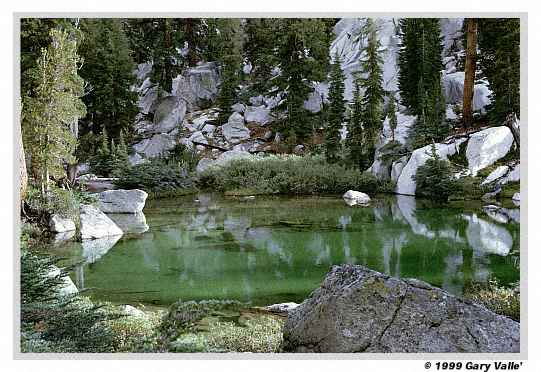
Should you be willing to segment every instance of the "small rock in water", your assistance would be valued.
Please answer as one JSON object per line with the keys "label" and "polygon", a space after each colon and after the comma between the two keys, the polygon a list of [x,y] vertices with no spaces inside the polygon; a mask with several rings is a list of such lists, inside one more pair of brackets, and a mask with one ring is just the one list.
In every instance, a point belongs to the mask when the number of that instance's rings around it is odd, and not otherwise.
{"label": "small rock in water", "polygon": [[290,311],[298,307],[300,305],[298,304],[293,302],[290,302],[286,303],[282,303],[270,305],[266,307],[266,309],[272,312],[279,313],[286,313],[286,314]]}
{"label": "small rock in water", "polygon": [[360,205],[366,205],[370,202],[370,198],[367,194],[357,191],[352,190],[348,190],[343,196],[343,198],[347,205],[351,206]]}

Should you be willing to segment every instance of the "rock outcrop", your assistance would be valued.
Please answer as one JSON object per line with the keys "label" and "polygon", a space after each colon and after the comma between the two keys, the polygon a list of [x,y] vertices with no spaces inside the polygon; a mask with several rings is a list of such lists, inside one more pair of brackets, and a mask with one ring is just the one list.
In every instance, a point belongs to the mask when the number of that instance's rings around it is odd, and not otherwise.
{"label": "rock outcrop", "polygon": [[174,136],[166,133],[159,133],[149,138],[143,139],[142,141],[134,145],[133,147],[136,152],[143,155],[147,158],[151,158],[160,156],[169,150],[171,150],[176,144]]}
{"label": "rock outcrop", "polygon": [[466,157],[468,161],[468,167],[472,175],[475,176],[478,171],[493,164],[498,160],[504,157],[509,151],[513,143],[513,136],[510,129],[504,126],[499,126],[497,127],[492,127],[472,134],[469,139],[466,150]]}
{"label": "rock outcrop", "polygon": [[337,353],[372,352],[393,353],[438,352],[515,353],[520,351],[520,324],[508,318],[497,314],[481,306],[461,299],[419,280],[411,279],[401,280],[355,265],[340,265],[331,269],[320,288],[316,289],[307,300],[289,313],[284,329],[282,348],[284,352],[314,352]]}
{"label": "rock outcrop", "polygon": [[265,125],[271,121],[270,110],[263,105],[259,106],[246,106],[244,113],[244,118],[247,123],[255,123],[261,125]]}
{"label": "rock outcrop", "polygon": [[97,194],[98,202],[98,208],[105,213],[128,213],[133,214],[142,212],[148,195],[145,191],[136,189],[130,190],[125,190],[120,189],[116,190],[109,190]]}
{"label": "rock outcrop", "polygon": [[160,100],[154,113],[153,127],[151,128],[154,133],[166,133],[171,131],[177,127],[180,126],[186,114],[187,106],[186,102],[184,99],[174,96],[169,96]]}
{"label": "rock outcrop", "polygon": [[[463,100],[464,82],[465,73],[462,70],[448,74],[444,74],[442,78],[442,90],[447,104],[462,104]],[[474,85],[473,110],[478,111],[485,112],[485,108],[490,102],[490,96],[491,92],[486,83],[480,83]]]}
{"label": "rock outcrop", "polygon": [[[415,195],[416,183],[413,178],[416,174],[418,168],[426,163],[426,162],[431,156],[431,151],[432,145],[427,145],[427,146],[414,150],[408,162],[398,177],[397,183],[395,191],[397,194],[408,195]],[[440,158],[445,159],[449,156],[454,155],[459,149],[459,144],[467,140],[463,138],[449,144],[443,144],[439,143],[435,144],[436,152]]]}
{"label": "rock outcrop", "polygon": [[81,234],[81,239],[96,239],[111,236],[123,235],[122,230],[106,215],[102,211],[91,205],[80,205],[80,212]]}

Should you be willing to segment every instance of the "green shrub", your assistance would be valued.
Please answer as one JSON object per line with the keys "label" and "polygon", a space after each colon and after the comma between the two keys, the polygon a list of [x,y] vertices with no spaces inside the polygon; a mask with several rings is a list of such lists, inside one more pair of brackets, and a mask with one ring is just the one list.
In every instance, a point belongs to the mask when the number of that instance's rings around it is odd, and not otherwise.
{"label": "green shrub", "polygon": [[432,151],[431,158],[428,159],[425,164],[419,167],[416,174],[412,177],[416,182],[416,194],[437,202],[444,202],[448,201],[450,195],[457,193],[460,189],[460,182],[454,178],[452,173],[452,169],[448,161],[441,159],[438,155],[434,146],[432,146]]}
{"label": "green shrub", "polygon": [[175,191],[192,189],[194,185],[192,180],[186,168],[180,164],[172,161],[167,161],[163,159],[153,159],[153,160],[131,167],[127,167],[118,173],[118,180],[114,181],[115,185],[124,189],[141,189],[151,193],[162,193]]}
{"label": "green shrub", "polygon": [[93,304],[87,299],[78,295],[62,295],[60,291],[67,273],[63,270],[53,272],[57,259],[53,259],[47,256],[38,255],[27,250],[22,250],[21,258],[21,350],[29,352],[57,351],[62,352],[108,352],[113,350],[113,334],[108,324],[110,320],[119,318],[120,314],[111,313]]}
{"label": "green shrub", "polygon": [[49,191],[44,196],[36,187],[30,187],[26,196],[23,211],[28,222],[36,223],[44,227],[48,226],[48,222],[51,215],[57,214],[64,218],[68,218],[74,221],[77,227],[79,224],[79,207],[81,203],[91,204],[95,201],[94,197],[75,189],[67,189],[51,186]]}
{"label": "green shrub", "polygon": [[470,287],[465,294],[465,297],[473,301],[481,304],[498,314],[506,316],[520,322],[520,290],[519,283],[516,283],[509,287],[500,286],[497,281],[491,280],[486,284],[475,284]]}
{"label": "green shrub", "polygon": [[266,194],[330,194],[343,193],[349,189],[353,189],[373,194],[377,188],[377,180],[370,174],[356,171],[337,164],[327,164],[322,156],[311,156],[279,155],[252,159],[243,159],[235,160],[222,167],[211,167],[199,175],[198,184],[202,187],[225,191],[249,189]]}

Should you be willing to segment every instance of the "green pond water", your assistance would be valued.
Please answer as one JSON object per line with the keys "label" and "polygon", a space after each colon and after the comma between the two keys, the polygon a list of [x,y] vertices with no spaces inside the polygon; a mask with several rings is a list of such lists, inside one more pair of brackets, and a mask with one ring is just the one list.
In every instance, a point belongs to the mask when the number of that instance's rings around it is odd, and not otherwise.
{"label": "green pond water", "polygon": [[[258,305],[292,301],[301,302],[320,284],[331,266],[344,263],[361,264],[392,276],[419,278],[460,296],[469,284],[496,278],[502,285],[519,280],[519,224],[511,219],[506,223],[497,213],[485,212],[478,206],[460,204],[449,207],[432,206],[409,196],[394,196],[374,200],[370,207],[348,207],[340,197],[257,197],[251,200],[206,194],[171,199],[148,201],[143,216],[113,215],[114,221],[127,232],[123,237],[100,239],[81,243],[71,242],[53,245],[52,252],[65,258],[64,264],[80,263],[70,274],[79,289],[88,288],[91,298],[120,303],[166,305],[178,300],[235,299]],[[518,219],[519,210],[515,207],[506,210]]]}

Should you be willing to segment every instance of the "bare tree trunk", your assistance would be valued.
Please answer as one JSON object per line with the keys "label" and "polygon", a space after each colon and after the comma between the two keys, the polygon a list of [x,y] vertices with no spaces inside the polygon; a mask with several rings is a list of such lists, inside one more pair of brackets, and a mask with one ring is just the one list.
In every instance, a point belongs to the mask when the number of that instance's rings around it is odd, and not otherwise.
{"label": "bare tree trunk", "polygon": [[477,19],[471,18],[466,20],[467,36],[466,56],[465,65],[464,91],[463,94],[463,124],[464,128],[468,128],[472,126],[473,122],[473,110],[474,82],[475,78],[476,62],[477,32]]}

